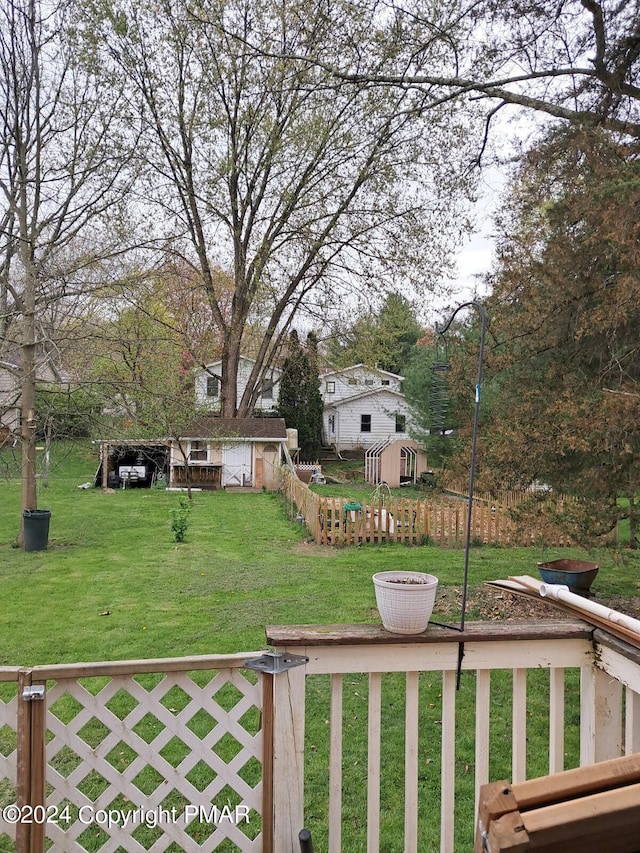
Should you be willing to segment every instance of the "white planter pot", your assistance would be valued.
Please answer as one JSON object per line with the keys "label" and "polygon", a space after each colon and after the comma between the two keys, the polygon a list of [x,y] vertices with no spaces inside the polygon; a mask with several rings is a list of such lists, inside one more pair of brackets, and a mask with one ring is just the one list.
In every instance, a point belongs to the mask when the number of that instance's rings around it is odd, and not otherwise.
{"label": "white planter pot", "polygon": [[419,634],[426,630],[434,607],[438,581],[436,577],[429,574],[418,572],[386,571],[373,575],[377,606],[385,629],[396,634]]}

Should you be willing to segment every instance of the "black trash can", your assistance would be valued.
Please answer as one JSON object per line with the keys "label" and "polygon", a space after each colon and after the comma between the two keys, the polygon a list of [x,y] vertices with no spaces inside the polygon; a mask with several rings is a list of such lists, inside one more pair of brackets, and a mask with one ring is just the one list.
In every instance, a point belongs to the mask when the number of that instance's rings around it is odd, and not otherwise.
{"label": "black trash can", "polygon": [[24,510],[23,514],[24,532],[24,551],[38,551],[47,549],[51,511],[47,509],[42,510]]}

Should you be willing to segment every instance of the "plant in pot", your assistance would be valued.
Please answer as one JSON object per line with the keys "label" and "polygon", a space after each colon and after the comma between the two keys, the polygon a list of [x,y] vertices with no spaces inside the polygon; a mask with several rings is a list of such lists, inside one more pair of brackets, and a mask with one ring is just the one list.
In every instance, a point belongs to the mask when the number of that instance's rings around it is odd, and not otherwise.
{"label": "plant in pot", "polygon": [[373,579],[377,606],[385,629],[393,633],[408,635],[421,633],[426,630],[434,607],[438,581],[435,576],[420,572],[387,571],[374,574]]}

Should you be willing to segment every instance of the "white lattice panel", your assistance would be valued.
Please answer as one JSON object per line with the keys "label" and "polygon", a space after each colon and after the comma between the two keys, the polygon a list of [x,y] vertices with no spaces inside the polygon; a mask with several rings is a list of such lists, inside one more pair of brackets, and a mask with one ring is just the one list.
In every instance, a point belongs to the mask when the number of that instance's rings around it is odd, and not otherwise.
{"label": "white lattice panel", "polygon": [[16,778],[17,756],[16,750],[17,704],[16,688],[3,688],[9,691],[14,691],[14,695],[10,698],[0,696],[0,852],[7,853],[15,848],[15,825],[8,823],[4,818],[1,810],[4,806],[15,803],[16,797]]}
{"label": "white lattice panel", "polygon": [[260,683],[252,684],[239,669],[219,670],[202,686],[186,673],[167,673],[155,686],[145,687],[133,676],[114,676],[97,693],[89,681],[67,679],[56,682],[47,692],[47,806],[56,805],[63,820],[47,825],[47,837],[53,842],[52,851],[101,850],[99,853],[178,850],[201,853],[216,850],[224,841],[224,851],[261,851],[260,823],[262,787],[261,779],[262,735],[256,723],[261,706]]}

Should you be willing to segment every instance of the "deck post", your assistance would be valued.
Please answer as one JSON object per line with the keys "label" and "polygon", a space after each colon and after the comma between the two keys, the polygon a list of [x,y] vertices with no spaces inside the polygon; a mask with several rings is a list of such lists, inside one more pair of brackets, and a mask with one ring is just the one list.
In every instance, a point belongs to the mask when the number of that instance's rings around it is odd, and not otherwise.
{"label": "deck post", "polygon": [[[303,796],[304,792],[305,681],[307,657],[280,649],[263,655],[245,666],[268,675],[263,682],[263,691],[272,689],[273,703],[267,702],[271,718],[268,729],[272,734],[272,751],[265,747],[264,756],[270,756],[272,764],[267,770],[267,778],[272,781],[272,814],[263,814],[264,831],[263,836],[277,853],[299,853],[299,835],[304,826]],[[263,806],[269,801],[267,795],[263,800]]]}
{"label": "deck post", "polygon": [[580,762],[582,766],[622,756],[621,722],[622,718],[622,684],[601,669],[593,666],[581,668],[581,731]]}

